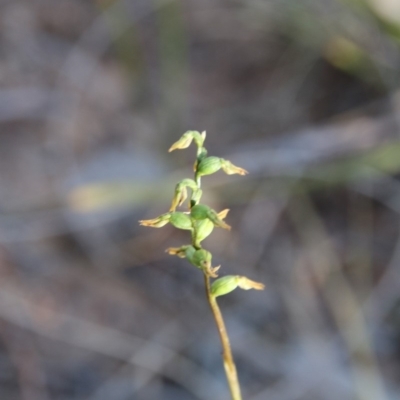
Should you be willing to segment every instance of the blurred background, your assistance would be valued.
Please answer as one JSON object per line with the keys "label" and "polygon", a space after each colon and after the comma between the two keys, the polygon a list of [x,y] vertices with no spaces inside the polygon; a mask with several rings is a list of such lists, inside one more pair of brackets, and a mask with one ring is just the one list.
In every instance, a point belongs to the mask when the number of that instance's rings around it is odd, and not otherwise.
{"label": "blurred background", "polygon": [[228,159],[251,172],[247,177],[227,176],[220,172],[203,180],[204,202],[219,210],[230,208],[231,233],[217,228],[204,244],[214,255],[214,265],[222,264],[221,274],[242,274],[266,284],[265,292],[236,291],[219,301],[227,323],[245,400],[400,400],[400,127],[400,1],[390,0],[0,0],[0,398],[6,400],[223,400],[229,397],[220,355],[222,349],[205,295],[201,273],[181,259],[166,255],[165,248],[188,243],[188,231],[139,227],[138,220],[152,218],[168,210],[176,181],[192,176],[195,148],[168,153],[168,148],[187,130],[206,130],[209,153]]}

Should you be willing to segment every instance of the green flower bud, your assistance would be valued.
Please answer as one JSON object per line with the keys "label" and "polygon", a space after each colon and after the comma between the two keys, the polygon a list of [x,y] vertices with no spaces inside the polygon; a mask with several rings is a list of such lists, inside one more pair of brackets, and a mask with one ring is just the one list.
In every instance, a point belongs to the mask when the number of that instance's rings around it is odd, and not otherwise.
{"label": "green flower bud", "polygon": [[245,290],[253,289],[258,290],[263,290],[265,286],[261,283],[253,281],[244,276],[240,276],[236,275],[236,276],[229,275],[218,279],[212,283],[211,288],[211,294],[215,297],[227,294],[234,290],[238,287]]}
{"label": "green flower bud", "polygon": [[171,214],[169,222],[174,226],[177,228],[187,230],[193,230],[192,221],[188,214],[187,214],[180,212],[173,212]]}
{"label": "green flower bud", "polygon": [[236,276],[229,275],[218,279],[213,282],[211,286],[211,292],[213,296],[218,297],[216,296],[221,296],[229,293],[236,289],[238,285],[238,278],[240,277]]}
{"label": "green flower bud", "polygon": [[244,169],[234,165],[228,160],[221,158],[210,156],[212,157],[207,157],[198,162],[197,167],[196,177],[199,177],[212,174],[216,172],[222,168],[225,173],[230,175],[233,174],[246,175],[248,172]]}
{"label": "green flower bud", "polygon": [[192,257],[190,261],[196,266],[201,269],[203,269],[207,267],[207,265],[211,265],[212,257],[211,253],[209,251],[202,249],[198,250],[196,250]]}
{"label": "green flower bud", "polygon": [[195,242],[197,246],[200,246],[200,243],[211,234],[214,228],[214,224],[211,220],[207,219],[196,221],[195,220],[194,227],[194,234],[193,232]]}
{"label": "green flower bud", "polygon": [[196,177],[199,177],[212,174],[216,172],[220,169],[221,169],[221,163],[222,159],[217,157],[211,156],[212,157],[207,157],[202,159],[197,165]]}
{"label": "green flower bud", "polygon": [[221,266],[213,267],[211,265],[212,257],[211,253],[206,250],[202,249],[198,250],[196,250],[193,254],[188,260],[194,265],[200,269],[207,275],[211,277],[215,277],[219,276],[216,273],[220,267]]}
{"label": "green flower bud", "polygon": [[203,249],[197,250],[191,245],[187,245],[177,248],[169,248],[165,251],[171,255],[175,255],[181,258],[185,258],[192,264],[203,271],[207,275],[214,278],[218,276],[216,273],[221,266],[213,267],[211,265],[211,260],[212,258],[211,253]]}
{"label": "green flower bud", "polygon": [[211,220],[216,226],[226,229],[230,230],[231,227],[222,220],[214,210],[209,207],[205,205],[199,204],[197,204],[191,208],[191,217],[196,220],[202,220],[207,218]]}
{"label": "green flower bud", "polygon": [[207,219],[210,209],[211,208],[206,205],[200,204],[196,204],[198,205],[193,206],[190,211],[191,217],[196,220],[200,220]]}

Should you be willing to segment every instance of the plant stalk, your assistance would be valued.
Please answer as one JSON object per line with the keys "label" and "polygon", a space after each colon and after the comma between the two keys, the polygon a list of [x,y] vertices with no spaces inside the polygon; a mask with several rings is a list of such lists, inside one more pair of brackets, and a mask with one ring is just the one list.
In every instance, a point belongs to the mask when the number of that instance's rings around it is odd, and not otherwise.
{"label": "plant stalk", "polygon": [[[214,317],[216,323],[222,346],[223,352],[222,354],[224,367],[232,400],[242,400],[241,391],[236,368],[231,349],[229,338],[223,318],[215,297],[211,293],[210,277],[204,272],[204,279],[205,283],[206,295]],[[195,180],[198,187],[200,190],[201,184],[201,180],[195,171]],[[192,241],[193,246],[196,248],[196,243]],[[197,158],[201,154],[198,149]]]}
{"label": "plant stalk", "polygon": [[207,298],[211,308],[218,330],[223,350],[223,362],[232,400],[242,400],[241,392],[237,374],[236,367],[233,357],[232,353],[229,339],[223,318],[215,297],[211,295],[211,290],[210,279],[205,273],[204,275],[206,291]]}

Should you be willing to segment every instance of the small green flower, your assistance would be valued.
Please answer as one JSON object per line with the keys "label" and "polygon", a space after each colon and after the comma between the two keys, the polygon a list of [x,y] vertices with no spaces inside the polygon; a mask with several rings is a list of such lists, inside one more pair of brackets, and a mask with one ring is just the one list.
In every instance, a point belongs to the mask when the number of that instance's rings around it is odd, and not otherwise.
{"label": "small green flower", "polygon": [[216,273],[221,266],[213,267],[211,265],[212,256],[211,253],[203,249],[196,250],[192,245],[186,245],[178,248],[170,248],[166,249],[166,252],[171,255],[175,255],[181,258],[186,258],[190,263],[203,271],[207,275],[214,278],[218,276]]}
{"label": "small green flower", "polygon": [[247,175],[248,171],[233,164],[228,160],[223,159],[218,157],[211,156],[203,159],[198,163],[197,168],[196,177],[198,178],[202,176],[209,175],[214,173],[221,169],[227,174],[231,175],[232,174]]}
{"label": "small green flower", "polygon": [[187,131],[187,132],[183,134],[181,138],[170,147],[169,152],[170,152],[177,149],[184,149],[190,146],[191,142],[194,140],[198,148],[202,148],[206,136],[206,132],[204,130],[201,134],[197,131]]}
{"label": "small green flower", "polygon": [[195,244],[199,247],[200,247],[200,243],[209,236],[212,232],[214,228],[214,224],[211,220],[207,219],[203,219],[205,220],[194,221],[193,227],[194,227],[193,235]]}
{"label": "small green flower", "polygon": [[202,249],[198,249],[200,250],[196,250],[193,254],[188,260],[194,265],[205,272],[208,276],[213,277],[217,277],[218,275],[216,273],[220,267],[221,266],[213,267],[211,266],[212,256],[210,252],[206,250]]}
{"label": "small green flower", "polygon": [[220,278],[214,281],[211,286],[211,292],[213,296],[218,297],[216,296],[221,296],[229,293],[236,289],[238,285],[238,276],[235,276],[229,275]]}
{"label": "small green flower", "polygon": [[202,269],[208,265],[211,265],[212,257],[211,253],[209,251],[202,249],[198,250],[196,250],[192,257],[190,261],[196,266]]}
{"label": "small green flower", "polygon": [[[193,237],[196,245],[200,247],[200,243],[211,234],[214,228],[215,224],[208,218],[204,219],[194,221],[193,226],[194,228],[193,233]],[[221,220],[225,218],[229,211],[229,209],[225,209],[217,214],[218,218]]]}
{"label": "small green flower", "polygon": [[179,184],[178,184],[175,190],[174,198],[173,198],[169,212],[170,211],[175,211],[177,207],[182,205],[186,199],[188,194],[187,192],[187,188],[184,186],[179,186]]}
{"label": "small green flower", "polygon": [[211,292],[214,297],[222,296],[231,292],[238,287],[245,290],[253,289],[258,290],[264,290],[265,285],[261,283],[253,281],[244,276],[233,275],[229,275],[218,279],[212,283],[211,288]]}
{"label": "small green flower", "polygon": [[191,208],[190,214],[193,219],[200,220],[207,219],[211,208],[205,205],[201,204],[197,204]]}
{"label": "small green flower", "polygon": [[[201,192],[194,180],[190,179],[184,179],[178,183],[175,188],[175,192],[170,209],[170,211],[175,211],[177,207],[182,205],[186,199],[188,194],[187,193],[187,188],[189,187],[195,194],[199,191]],[[193,195],[192,198],[193,200]]]}
{"label": "small green flower", "polygon": [[[202,220],[207,219],[211,220],[214,224],[215,225],[222,228],[230,230],[232,228],[227,224],[225,223],[213,209],[208,206],[200,204],[197,204],[191,208],[190,214],[193,219],[198,220]],[[224,216],[227,216],[226,215],[229,210],[224,210]]]}
{"label": "small green flower", "polygon": [[192,230],[193,228],[192,220],[188,214],[180,212],[169,212],[164,214],[163,214],[156,218],[148,220],[143,220],[139,221],[140,225],[145,226],[157,228],[163,227],[168,223],[170,223],[177,228],[185,230]]}
{"label": "small green flower", "polygon": [[211,156],[209,157],[204,158],[197,164],[196,171],[196,176],[199,177],[212,174],[216,172],[220,169],[221,169],[221,158],[215,157],[216,156]]}
{"label": "small green flower", "polygon": [[173,212],[171,214],[169,222],[174,226],[177,228],[185,230],[192,230],[193,228],[192,221],[188,214],[186,214],[182,212]]}
{"label": "small green flower", "polygon": [[181,258],[187,258],[188,260],[191,259],[191,258],[196,250],[192,245],[186,245],[178,248],[168,248],[167,247],[166,252],[171,255],[175,255]]}
{"label": "small green flower", "polygon": [[151,227],[158,228],[165,226],[170,220],[171,214],[169,213],[165,213],[156,218],[148,220],[141,220],[139,221],[140,225],[145,226]]}

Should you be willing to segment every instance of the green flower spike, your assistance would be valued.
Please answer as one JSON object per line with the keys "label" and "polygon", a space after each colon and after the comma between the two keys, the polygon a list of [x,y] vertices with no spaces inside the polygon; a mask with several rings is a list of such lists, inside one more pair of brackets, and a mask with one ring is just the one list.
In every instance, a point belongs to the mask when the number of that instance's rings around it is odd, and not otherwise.
{"label": "green flower spike", "polygon": [[177,149],[184,149],[190,146],[191,142],[194,140],[198,148],[202,148],[206,136],[206,132],[204,130],[201,134],[197,131],[186,131],[188,132],[184,133],[182,137],[170,147],[169,152],[173,151]]}
{"label": "green flower spike", "polygon": [[[238,275],[230,275],[215,280],[211,282],[210,278],[218,278],[217,272],[221,266],[212,267],[212,254],[201,247],[201,242],[210,235],[215,227],[220,227],[228,230],[231,228],[224,220],[230,210],[226,209],[218,213],[207,205],[199,204],[202,195],[201,184],[201,177],[212,174],[222,169],[227,174],[247,175],[247,171],[222,158],[209,156],[207,150],[203,145],[206,137],[206,132],[188,131],[170,147],[169,152],[179,149],[188,148],[194,141],[197,147],[196,158],[194,165],[194,179],[183,179],[176,185],[171,205],[168,213],[163,214],[153,219],[138,221],[144,226],[159,228],[169,223],[178,229],[190,230],[191,236],[191,243],[180,247],[169,247],[166,252],[177,257],[184,258],[197,268],[201,270],[204,277],[207,298],[213,314],[220,335],[223,351],[223,361],[232,400],[242,400],[241,391],[225,325],[216,297],[227,294],[238,288],[246,290],[252,289],[259,290],[265,289],[263,284]],[[175,211],[186,202],[189,197],[189,211],[185,212]]]}
{"label": "green flower spike", "polygon": [[265,286],[264,284],[257,282],[251,280],[246,277],[242,276],[237,276],[229,275],[218,279],[212,283],[211,290],[212,295],[215,297],[221,296],[230,293],[238,287],[245,290],[253,289],[258,290],[263,290]]}
{"label": "green flower spike", "polygon": [[[201,220],[208,219],[212,221],[216,226],[229,230],[232,228],[223,221],[219,215],[211,208],[205,205],[197,204],[191,208],[190,215],[195,220]],[[221,214],[224,218],[229,210],[224,210]]]}

